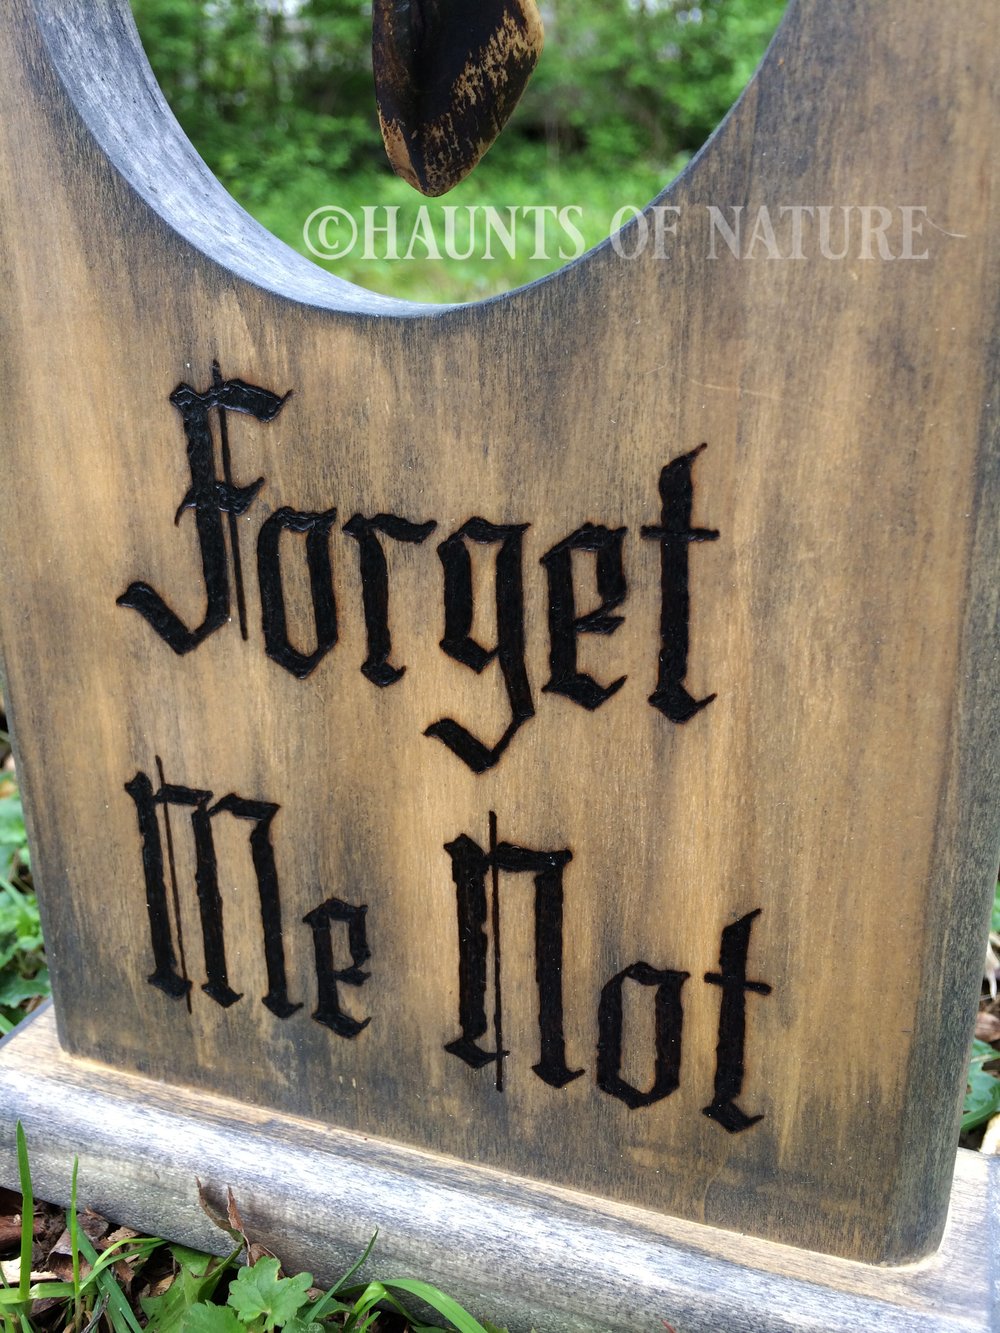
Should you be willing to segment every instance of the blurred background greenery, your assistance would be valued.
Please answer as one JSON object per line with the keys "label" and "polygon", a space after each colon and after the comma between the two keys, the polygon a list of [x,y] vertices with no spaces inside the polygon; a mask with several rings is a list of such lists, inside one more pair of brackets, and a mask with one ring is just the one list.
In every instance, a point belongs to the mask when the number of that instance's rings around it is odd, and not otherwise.
{"label": "blurred background greenery", "polygon": [[[541,0],[547,42],[538,67],[510,124],[472,176],[440,201],[425,201],[390,173],[378,129],[372,80],[370,0],[132,0],[133,11],[153,69],[185,132],[232,195],[267,228],[305,255],[303,224],[315,209],[336,204],[361,221],[361,208],[398,205],[399,254],[404,255],[422,203],[439,240],[444,236],[442,205],[457,206],[455,249],[467,249],[467,206],[513,207],[578,205],[583,212],[572,217],[588,248],[607,238],[611,221],[621,205],[643,206],[661,190],[708,137],[748,82],[786,6],[779,0]],[[558,247],[569,239],[553,226],[545,258],[535,258],[535,219],[519,214],[516,258],[483,259],[478,250],[470,259],[429,258],[419,242],[411,259],[381,257],[364,259],[360,244],[349,257],[323,264],[342,277],[380,291],[419,300],[469,300],[491,295],[542,276],[562,264]]]}

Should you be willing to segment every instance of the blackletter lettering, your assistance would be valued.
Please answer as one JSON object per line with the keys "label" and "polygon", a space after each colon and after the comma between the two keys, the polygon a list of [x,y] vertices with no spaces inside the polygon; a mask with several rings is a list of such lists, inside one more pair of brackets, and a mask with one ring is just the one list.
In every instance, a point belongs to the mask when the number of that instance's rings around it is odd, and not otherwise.
{"label": "blackletter lettering", "polygon": [[[537,1076],[551,1086],[560,1088],[585,1072],[568,1068],[565,1057],[562,981],[563,868],[573,858],[570,851],[537,852],[500,842],[487,854],[471,839],[463,835],[444,847],[451,857],[458,907],[459,957],[459,1016],[461,1036],[444,1047],[475,1069],[495,1061],[498,1067],[497,1087],[502,1090],[502,1033],[493,1051],[484,1050],[477,1042],[487,1031],[485,1004],[487,968],[486,907],[486,874],[495,871],[494,893],[499,872],[534,874],[535,971],[539,1000],[540,1057],[532,1067]],[[500,984],[500,953],[498,937],[494,939],[494,985],[499,1013]],[[499,911],[495,897],[493,919],[495,931],[499,926]]]}
{"label": "blackletter lettering", "polygon": [[762,1115],[747,1116],[734,1100],[741,1093],[744,1074],[745,1028],[745,993],[749,991],[763,995],[771,994],[771,986],[763,981],[746,981],[746,968],[752,925],[763,909],[756,909],[723,930],[720,955],[720,972],[706,973],[703,980],[722,989],[714,1096],[711,1104],[703,1109],[703,1113],[731,1133],[743,1131],[762,1119]]}
{"label": "blackletter lettering", "polygon": [[459,967],[459,1021],[462,1035],[445,1046],[445,1050],[457,1056],[474,1069],[500,1061],[497,1050],[484,1050],[477,1043],[487,1032],[486,998],[488,943],[485,927],[487,918],[486,881],[489,859],[473,840],[463,834],[444,847],[452,860],[452,874],[455,885],[458,917]]}
{"label": "blackletter lettering", "polygon": [[[338,989],[338,982],[361,987],[371,974],[361,969],[371,956],[366,933],[366,905],[355,906],[332,897],[304,916],[304,922],[312,927],[318,992],[318,1003],[312,1017],[342,1037],[354,1038],[371,1022],[370,1016],[362,1020],[355,1019],[341,1008]],[[348,968],[334,969],[331,927],[333,921],[345,923],[348,928],[348,942],[352,963]]]}
{"label": "blackletter lettering", "polygon": [[674,459],[661,470],[659,485],[661,504],[661,523],[657,526],[642,526],[642,538],[659,541],[661,549],[661,642],[657,688],[648,701],[674,723],[686,722],[716,698],[715,693],[696,701],[684,687],[689,649],[689,543],[718,540],[718,530],[690,528],[693,499],[692,467],[695,459],[707,446],[703,444],[689,453]]}
{"label": "blackletter lettering", "polygon": [[[146,980],[175,999],[187,995],[191,988],[191,980],[177,973],[177,962],[171,934],[168,901],[163,875],[162,847],[156,813],[157,798],[154,794],[152,784],[145,773],[140,772],[124,787],[135,803],[142,846],[142,858],[146,891],[146,899],[155,971]],[[207,801],[212,793],[191,793]]]}
{"label": "blackletter lettering", "polygon": [[396,541],[419,544],[438,526],[433,520],[420,524],[389,514],[379,514],[370,519],[356,513],[343,528],[344,532],[358,542],[363,604],[367,638],[367,658],[360,669],[369,681],[382,688],[397,682],[405,672],[405,666],[396,667],[389,662],[392,646],[388,615],[388,574],[385,553],[376,534],[380,532]]}
{"label": "blackletter lettering", "polygon": [[[257,546],[257,560],[265,649],[267,656],[301,680],[309,675],[338,641],[337,617],[329,549],[329,534],[336,517],[336,508],[316,513],[298,511],[283,506],[266,520],[260,529]],[[286,530],[306,534],[306,555],[316,635],[316,648],[306,655],[293,647],[288,638],[285,603],[280,562],[280,534]]]}
{"label": "blackletter lettering", "polygon": [[249,800],[230,794],[219,801],[208,811],[210,819],[224,812],[254,823],[249,840],[258,889],[261,912],[265,961],[268,983],[268,992],[261,1001],[277,1018],[285,1019],[302,1007],[302,1003],[291,1003],[288,997],[283,942],[283,930],[278,877],[270,834],[271,823],[280,807],[274,803]]}
{"label": "blackletter lettering", "polygon": [[[629,966],[612,978],[602,989],[598,1015],[598,1044],[597,1083],[602,1090],[619,1099],[632,1109],[651,1105],[674,1092],[679,1084],[683,1014],[680,989],[690,974],[686,972],[656,969],[642,960]],[[644,987],[655,986],[655,1067],[653,1084],[646,1093],[621,1078],[623,1011],[623,987],[626,979],[634,980]]]}
{"label": "blackletter lettering", "polygon": [[[587,710],[595,710],[622,687],[626,678],[622,677],[607,686],[599,685],[590,675],[577,670],[577,635],[581,633],[613,634],[623,622],[623,617],[608,614],[625,600],[627,590],[621,551],[626,528],[613,530],[587,523],[549,550],[540,561],[546,569],[549,589],[550,679],[543,687],[544,692],[563,694]],[[571,553],[576,550],[596,552],[596,581],[601,603],[593,612],[576,617]]]}
{"label": "blackletter lettering", "polygon": [[229,1007],[242,997],[230,987],[227,971],[222,901],[218,881],[218,870],[211,820],[223,812],[254,822],[249,841],[260,901],[265,959],[269,989],[261,1002],[279,1018],[286,1018],[302,1006],[289,1002],[285,969],[279,887],[270,836],[270,824],[280,806],[269,802],[249,801],[230,793],[209,809],[212,792],[163,783],[155,793],[147,775],[140,772],[124,787],[136,805],[140,833],[154,966],[148,982],[174,997],[187,996],[192,982],[177,973],[163,873],[163,856],[155,808],[173,806],[190,807],[195,854],[195,877],[207,978],[202,990],[223,1007]]}
{"label": "blackletter lettering", "polygon": [[[212,387],[200,394],[186,384],[179,385],[169,397],[182,416],[192,483],[175,513],[175,524],[189,507],[194,509],[206,594],[206,610],[202,624],[190,630],[149,584],[134,581],[117,600],[118,605],[137,610],[177,654],[190,652],[228,620],[230,609],[230,592],[222,514],[228,514],[230,542],[242,635],[247,637],[237,519],[247,509],[265,482],[262,476],[243,488],[233,484],[226,417],[227,410],[246,413],[262,423],[275,419],[287,398],[236,379],[223,381],[216,364]],[[216,408],[219,413],[223,478],[217,476],[209,413]]]}
{"label": "blackletter lettering", "polygon": [[[447,654],[479,674],[497,656],[505,684],[511,711],[511,721],[499,741],[491,749],[451,718],[440,719],[425,730],[425,735],[438,738],[477,774],[495,766],[521,725],[535,714],[524,660],[525,644],[521,559],[522,535],[528,525],[495,525],[475,516],[437,547],[444,570],[445,631],[440,645]],[[465,539],[484,544],[501,544],[496,559],[495,581],[497,646],[488,650],[471,638],[473,600],[471,560]]]}

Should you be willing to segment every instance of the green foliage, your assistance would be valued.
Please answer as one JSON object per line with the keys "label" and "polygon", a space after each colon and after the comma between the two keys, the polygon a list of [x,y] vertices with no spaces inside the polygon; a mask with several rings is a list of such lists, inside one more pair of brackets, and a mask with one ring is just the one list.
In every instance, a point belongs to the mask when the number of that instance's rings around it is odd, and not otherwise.
{"label": "green foliage", "polygon": [[[287,1333],[323,1333],[326,1328],[344,1329],[345,1333],[362,1333],[373,1325],[380,1309],[388,1308],[404,1316],[412,1328],[428,1333],[447,1333],[447,1329],[418,1321],[402,1302],[401,1296],[413,1297],[448,1321],[447,1328],[462,1333],[498,1333],[492,1326],[484,1327],[448,1295],[428,1283],[410,1279],[387,1279],[350,1285],[350,1280],[367,1259],[374,1244],[374,1236],[362,1256],[326,1294],[318,1296],[311,1291],[312,1275],[305,1273],[292,1277],[281,1277],[278,1259],[262,1257],[251,1267],[242,1269],[230,1286],[225,1307],[202,1304],[193,1306],[181,1326],[181,1333],[269,1333],[277,1328]],[[151,1322],[149,1328],[155,1333],[165,1333]]]}
{"label": "green foliage", "polygon": [[7,1032],[24,1016],[24,1004],[48,995],[50,988],[48,969],[45,965],[37,905],[33,893],[25,893],[10,883],[0,886],[0,1034]]}
{"label": "green foliage", "polygon": [[625,161],[639,159],[664,167],[679,155],[695,152],[715,128],[748,82],[785,8],[785,0],[704,0],[698,5],[685,0],[557,0],[546,6],[546,48],[521,107],[521,133],[544,139],[550,152],[579,153],[615,172]]}
{"label": "green foliage", "polygon": [[244,1333],[244,1327],[232,1309],[227,1306],[200,1304],[190,1310],[183,1324],[183,1333]]}
{"label": "green foliage", "polygon": [[4,773],[0,794],[0,1035],[9,1031],[24,1016],[26,1006],[49,994],[49,977],[45,962],[37,904],[30,885],[30,862],[21,801],[13,777]]}
{"label": "green foliage", "polygon": [[[546,47],[526,94],[506,130],[471,177],[442,201],[448,206],[580,206],[585,249],[605,239],[620,205],[645,205],[703,143],[744,87],[785,9],[785,0],[574,0],[546,0]],[[305,0],[293,5],[266,0],[131,0],[138,26],[156,75],[183,128],[227,189],[268,229],[305,255],[304,221],[317,208],[334,204],[360,219],[362,207],[400,206],[399,233],[409,238],[422,200],[389,171],[378,129],[371,69],[369,0]],[[543,276],[566,261],[556,238],[543,257],[533,258],[533,222],[521,219],[516,260],[425,258],[397,259],[352,257],[323,263],[340,277],[411,299],[452,301],[485,297]],[[439,201],[427,205],[436,236],[444,235]]]}
{"label": "green foliage", "polygon": [[[72,1321],[66,1325],[75,1329],[90,1327],[105,1313],[113,1333],[142,1333],[139,1323],[128,1305],[112,1267],[122,1259],[130,1263],[141,1262],[164,1242],[154,1238],[124,1239],[112,1243],[99,1255],[77,1223],[76,1183],[77,1166],[74,1162],[68,1223],[70,1237],[72,1280],[32,1282],[34,1199],[26,1139],[22,1124],[18,1121],[16,1127],[16,1148],[22,1204],[22,1221],[18,1286],[12,1289],[4,1280],[0,1289],[0,1329],[5,1333],[33,1333],[30,1317],[33,1302],[46,1299],[64,1303],[68,1314],[72,1310]],[[86,1274],[82,1272],[81,1257],[89,1265]]]}
{"label": "green foliage", "polygon": [[31,1301],[30,1279],[33,1239],[34,1202],[26,1139],[22,1124],[18,1121],[15,1128],[15,1141],[22,1201],[18,1285],[16,1289],[10,1287],[0,1268],[0,1330],[4,1333],[33,1333],[28,1317]]}
{"label": "green foliage", "polygon": [[[22,1308],[28,1300],[30,1279],[30,1261],[32,1253],[34,1202],[26,1139],[22,1123],[18,1120],[15,1131],[16,1150],[19,1172],[19,1182],[22,1199],[21,1242],[20,1252],[22,1257],[19,1273],[18,1302]],[[28,1260],[27,1266],[23,1261],[26,1256]]]}
{"label": "green foliage", "polygon": [[11,778],[5,781],[6,794],[0,795],[0,886],[8,887],[21,868],[29,869],[29,857],[22,805],[15,785]]}
{"label": "green foliage", "polygon": [[[606,240],[614,214],[625,203],[643,207],[662,185],[665,177],[643,164],[635,164],[629,175],[615,178],[578,164],[533,164],[531,152],[509,153],[506,161],[491,153],[470,177],[441,200],[423,200],[398,178],[370,172],[333,184],[320,172],[301,170],[284,191],[268,196],[250,209],[264,226],[306,255],[302,234],[304,222],[315,208],[335,203],[362,224],[362,208],[375,207],[375,225],[385,225],[385,208],[397,207],[398,258],[386,257],[384,241],[377,239],[375,258],[365,258],[361,241],[347,257],[319,264],[338,277],[400,297],[417,300],[458,301],[484,298],[543,277],[575,254],[574,239],[553,222],[546,224],[543,255],[535,259],[535,222],[524,210],[533,206],[578,206],[584,211],[574,218],[586,250]],[[497,246],[492,261],[476,250],[468,260],[429,257],[420,242],[414,242],[412,257],[405,257],[422,208],[440,245],[445,234],[445,208],[455,209],[455,249],[461,254],[469,248],[469,207],[476,208],[476,243],[481,247],[485,226],[483,208],[495,207],[506,221],[508,208],[516,207],[516,250],[513,259]]]}
{"label": "green foliage", "polygon": [[1000,1060],[1000,1053],[992,1045],[975,1038],[969,1069],[961,1128],[963,1133],[978,1127],[1000,1112],[1000,1078],[983,1068],[985,1064]]}
{"label": "green foliage", "polygon": [[221,1279],[229,1272],[239,1253],[237,1249],[224,1259],[210,1256],[180,1245],[173,1245],[168,1248],[177,1268],[177,1275],[169,1287],[160,1295],[144,1299],[140,1304],[148,1322],[147,1327],[159,1333],[180,1333],[187,1325],[187,1317],[193,1308],[219,1308],[209,1306]]}
{"label": "green foliage", "polygon": [[373,98],[370,53],[370,10],[364,0],[304,0],[290,17],[285,7],[256,0],[133,0],[133,12],[161,86],[184,129],[223,181],[247,184],[259,201],[304,166],[321,165],[332,171],[352,171],[379,160],[381,149]]}
{"label": "green foliage", "polygon": [[[367,1333],[384,1308],[400,1313],[417,1333],[504,1333],[492,1324],[482,1325],[449,1296],[426,1282],[401,1278],[350,1284],[373,1250],[375,1236],[351,1268],[325,1293],[315,1292],[311,1273],[281,1277],[279,1260],[268,1255],[234,1273],[242,1245],[221,1259],[177,1245],[167,1246],[177,1272],[164,1293],[141,1301],[145,1324],[141,1325],[114,1271],[120,1260],[137,1269],[166,1243],[158,1238],[123,1238],[106,1245],[100,1254],[78,1223],[77,1162],[73,1165],[70,1206],[67,1213],[72,1279],[32,1281],[34,1199],[27,1145],[22,1123],[16,1123],[16,1148],[22,1198],[22,1220],[17,1287],[10,1287],[0,1269],[0,1333],[34,1333],[31,1322],[32,1303],[43,1300],[61,1306],[66,1333],[95,1329],[103,1318],[112,1333],[192,1333],[332,1333]],[[448,1322],[444,1325],[424,1323],[410,1313],[400,1297],[413,1297]],[[229,1283],[224,1304],[217,1299],[224,1279]],[[57,1326],[47,1314],[46,1327]]]}
{"label": "green foliage", "polygon": [[[312,1276],[307,1273],[281,1278],[279,1260],[263,1256],[251,1267],[241,1268],[229,1287],[225,1305],[212,1303],[207,1297],[188,1304],[180,1314],[148,1300],[143,1307],[148,1316],[147,1333],[271,1333],[272,1329],[290,1333],[323,1333],[328,1329],[342,1329],[347,1333],[362,1333],[374,1323],[380,1309],[389,1308],[404,1316],[413,1328],[428,1333],[447,1333],[447,1329],[417,1321],[400,1299],[400,1294],[414,1297],[448,1321],[448,1328],[464,1333],[497,1333],[492,1326],[485,1328],[450,1297],[430,1284],[410,1279],[389,1279],[348,1286],[349,1279],[370,1253],[371,1243],[357,1264],[325,1294],[317,1295],[312,1289]],[[233,1260],[222,1261],[224,1268]]]}
{"label": "green foliage", "polygon": [[253,1267],[242,1269],[230,1287],[228,1302],[243,1323],[268,1332],[279,1326],[283,1327],[298,1314],[299,1310],[309,1302],[308,1290],[312,1285],[312,1274],[302,1273],[293,1278],[279,1278],[280,1263],[276,1258],[261,1258]]}

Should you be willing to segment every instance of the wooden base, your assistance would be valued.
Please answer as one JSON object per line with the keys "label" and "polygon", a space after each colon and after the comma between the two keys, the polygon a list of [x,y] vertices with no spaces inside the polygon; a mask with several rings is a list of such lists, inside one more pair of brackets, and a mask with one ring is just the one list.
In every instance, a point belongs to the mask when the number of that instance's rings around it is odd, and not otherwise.
{"label": "wooden base", "polygon": [[0,1043],[0,1183],[17,1187],[14,1125],[25,1123],[37,1196],[67,1203],[73,1157],[78,1154],[80,1201],[117,1221],[220,1253],[228,1243],[198,1205],[196,1177],[220,1203],[231,1186],[252,1237],[275,1251],[289,1271],[307,1269],[322,1283],[340,1274],[379,1229],[369,1271],[381,1276],[418,1276],[443,1286],[476,1313],[518,1330],[591,1333],[662,1331],[665,1322],[679,1333],[866,1330],[942,1333],[1000,1328],[994,1291],[1000,1288],[1000,1159],[959,1151],[947,1231],[939,1253],[917,1264],[895,1269],[874,1268],[604,1202],[217,1097],[184,1090],[67,1056],[59,1047],[52,1008],[46,1008]]}

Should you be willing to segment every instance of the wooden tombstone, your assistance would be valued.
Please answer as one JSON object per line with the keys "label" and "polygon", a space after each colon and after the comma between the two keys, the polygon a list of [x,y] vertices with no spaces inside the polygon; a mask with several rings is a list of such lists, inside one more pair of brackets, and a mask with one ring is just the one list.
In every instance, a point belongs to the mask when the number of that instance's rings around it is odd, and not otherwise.
{"label": "wooden tombstone", "polygon": [[177,129],[141,53],[124,0],[9,0],[0,19],[0,213],[4,398],[0,636],[64,1057],[258,1107],[539,1182],[856,1260],[903,1262],[931,1252],[944,1226],[996,838],[997,305],[992,0],[793,3],[760,72],[710,145],[638,222],[554,277],[496,300],[453,308],[400,304],[333,279],[265,234],[226,196]]}

